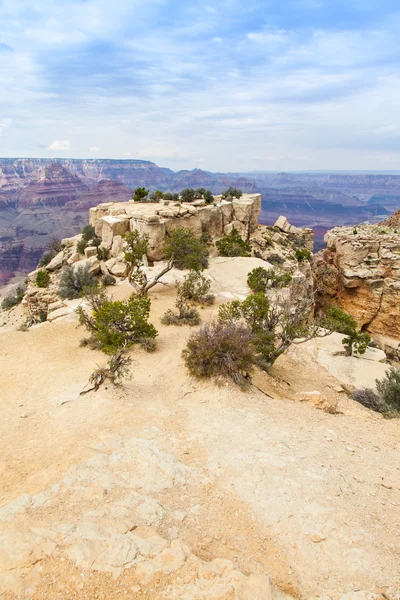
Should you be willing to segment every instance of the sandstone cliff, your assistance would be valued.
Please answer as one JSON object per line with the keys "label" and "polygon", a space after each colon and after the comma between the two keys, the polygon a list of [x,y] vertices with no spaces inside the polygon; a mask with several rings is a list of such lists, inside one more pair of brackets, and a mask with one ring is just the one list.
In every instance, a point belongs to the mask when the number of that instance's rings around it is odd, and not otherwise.
{"label": "sandstone cliff", "polygon": [[396,230],[379,226],[363,225],[356,228],[343,227],[330,230],[325,237],[328,248],[315,256],[315,272],[316,284],[319,289],[318,304],[324,308],[331,305],[339,305],[355,317],[360,327],[374,335],[400,340],[400,235]]}

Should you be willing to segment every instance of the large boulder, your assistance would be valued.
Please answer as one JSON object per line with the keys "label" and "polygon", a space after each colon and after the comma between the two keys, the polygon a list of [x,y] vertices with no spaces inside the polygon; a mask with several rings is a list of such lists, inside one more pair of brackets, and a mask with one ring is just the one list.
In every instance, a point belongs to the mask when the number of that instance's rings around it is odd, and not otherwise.
{"label": "large boulder", "polygon": [[102,231],[101,236],[103,245],[107,247],[107,248],[111,248],[114,236],[118,235],[123,236],[129,229],[129,217],[126,215],[113,216],[109,215],[101,218],[102,226]]}
{"label": "large boulder", "polygon": [[61,251],[46,265],[46,269],[49,271],[54,271],[62,267],[64,260],[64,253],[65,252]]}
{"label": "large boulder", "polygon": [[274,225],[274,226],[278,228],[282,231],[288,234],[291,230],[291,226],[288,221],[286,217],[282,216],[279,216]]}

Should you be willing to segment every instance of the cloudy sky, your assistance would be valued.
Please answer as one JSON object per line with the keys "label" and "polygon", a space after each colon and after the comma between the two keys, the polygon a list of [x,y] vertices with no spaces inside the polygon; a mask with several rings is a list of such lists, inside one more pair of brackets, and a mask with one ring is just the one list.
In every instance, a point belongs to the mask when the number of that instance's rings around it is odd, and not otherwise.
{"label": "cloudy sky", "polygon": [[198,167],[213,170],[400,169],[400,0],[0,0],[0,156],[141,158],[175,169]]}

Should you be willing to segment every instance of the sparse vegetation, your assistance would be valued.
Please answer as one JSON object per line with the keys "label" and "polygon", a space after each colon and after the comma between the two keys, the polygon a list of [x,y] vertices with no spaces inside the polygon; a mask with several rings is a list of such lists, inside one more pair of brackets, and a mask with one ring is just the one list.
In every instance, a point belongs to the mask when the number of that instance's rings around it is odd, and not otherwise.
{"label": "sparse vegetation", "polygon": [[139,187],[134,190],[132,197],[132,199],[136,202],[144,202],[147,197],[149,193],[149,190],[147,190],[143,187]]}
{"label": "sparse vegetation", "polygon": [[347,336],[342,340],[347,355],[351,356],[355,350],[360,355],[365,353],[367,348],[371,341],[370,337],[367,333],[357,332],[357,323],[354,318],[343,310],[337,307],[330,307],[322,321],[322,326],[332,331],[335,331],[343,334]]}
{"label": "sparse vegetation", "polygon": [[2,301],[1,306],[3,310],[9,310],[15,306],[21,303],[22,300],[25,292],[25,286],[18,286],[15,291],[15,292],[5,297]]}
{"label": "sparse vegetation", "polygon": [[80,395],[83,395],[91,391],[97,391],[100,387],[100,386],[108,381],[111,385],[120,386],[123,379],[130,377],[130,368],[132,364],[132,359],[124,355],[123,351],[120,350],[111,356],[106,367],[99,367],[93,372],[89,379],[89,383],[92,384],[92,387],[81,392]]}
{"label": "sparse vegetation", "polygon": [[50,280],[50,275],[46,270],[42,269],[37,272],[36,277],[36,285],[41,288],[45,288],[49,286]]}
{"label": "sparse vegetation", "polygon": [[211,281],[208,279],[199,271],[191,270],[186,276],[181,284],[178,284],[178,294],[179,292],[184,300],[204,305],[209,305],[213,303],[215,299],[214,295],[210,294]]}
{"label": "sparse vegetation", "polygon": [[252,341],[256,354],[257,364],[267,370],[276,360],[296,340],[303,341],[326,334],[321,330],[319,321],[310,319],[312,300],[303,301],[293,306],[286,301],[280,303],[278,299],[271,301],[261,292],[256,292],[243,301],[235,300],[220,307],[218,319],[222,323],[240,323],[246,326],[252,334]]}
{"label": "sparse vegetation", "polygon": [[164,325],[184,325],[195,326],[200,324],[201,320],[198,310],[190,306],[186,300],[178,293],[175,304],[177,312],[171,310],[167,310],[161,320]]}
{"label": "sparse vegetation", "polygon": [[255,357],[254,349],[252,343],[252,335],[248,328],[239,323],[214,323],[204,325],[189,338],[186,348],[183,352],[183,357],[190,374],[197,378],[229,378],[239,385],[244,386],[248,383],[248,377],[252,370]]}
{"label": "sparse vegetation", "polygon": [[73,266],[65,266],[62,272],[59,287],[59,294],[62,299],[72,299],[80,297],[84,289],[96,285],[97,281],[94,275],[90,271],[88,265],[78,265],[74,268]]}
{"label": "sparse vegetation", "polygon": [[125,261],[129,266],[128,279],[139,295],[144,295],[155,285],[161,280],[162,276],[172,269],[173,263],[172,259],[169,260],[167,266],[161,271],[149,282],[144,266],[144,258],[147,254],[148,244],[148,236],[142,235],[136,230],[128,233],[124,236],[125,244]]}
{"label": "sparse vegetation", "polygon": [[196,198],[196,193],[194,189],[188,188],[186,188],[181,191],[180,196],[181,201],[189,203],[193,202]]}
{"label": "sparse vegetation", "polygon": [[104,246],[98,245],[97,250],[97,256],[98,260],[105,261],[109,259],[110,257],[110,250]]}
{"label": "sparse vegetation", "polygon": [[172,262],[175,267],[179,269],[188,269],[197,271],[201,271],[208,266],[208,257],[209,251],[207,245],[201,239],[196,237],[189,229],[179,228],[173,231],[166,241],[164,253],[166,259]]}
{"label": "sparse vegetation", "polygon": [[370,388],[364,388],[357,390],[352,394],[352,398],[366,407],[382,414],[390,418],[400,417],[400,369],[392,368],[386,372],[385,378],[376,380],[376,392]]}
{"label": "sparse vegetation", "polygon": [[41,257],[38,264],[39,267],[43,267],[50,263],[50,262],[54,257],[57,254],[62,250],[61,240],[57,238],[52,238],[46,247],[46,251]]}
{"label": "sparse vegetation", "polygon": [[43,254],[39,260],[38,265],[39,267],[43,267],[48,265],[54,257],[55,255],[53,252],[49,251]]}
{"label": "sparse vegetation", "polygon": [[146,296],[139,296],[132,294],[126,301],[109,301],[103,288],[90,287],[85,290],[85,297],[91,309],[91,315],[80,306],[77,310],[80,324],[84,326],[98,340],[101,350],[111,355],[120,349],[129,347],[135,344],[139,344],[143,341],[146,345],[149,338],[154,339],[158,334],[157,330],[148,320],[150,312],[151,300]]}
{"label": "sparse vegetation", "polygon": [[274,253],[271,253],[267,258],[267,262],[274,264],[279,266],[284,264],[285,260],[283,257],[278,254]]}
{"label": "sparse vegetation", "polygon": [[109,274],[104,274],[101,280],[103,286],[111,286],[116,284],[116,279],[113,275]]}
{"label": "sparse vegetation", "polygon": [[230,233],[226,236],[216,242],[216,246],[221,256],[232,257],[251,257],[251,245],[244,241],[237,229],[233,227]]}
{"label": "sparse vegetation", "polygon": [[298,261],[301,262],[305,260],[309,260],[312,256],[312,253],[306,248],[297,248],[295,251],[295,256]]}
{"label": "sparse vegetation", "polygon": [[248,274],[247,281],[248,287],[254,292],[266,292],[268,288],[282,288],[288,286],[292,280],[292,276],[288,273],[278,273],[271,269],[268,270],[262,267],[257,267]]}
{"label": "sparse vegetation", "polygon": [[101,243],[101,239],[96,235],[94,227],[90,225],[83,226],[81,233],[82,237],[81,238],[77,245],[77,252],[83,255],[85,250],[88,246],[94,246],[98,247]]}
{"label": "sparse vegetation", "polygon": [[239,189],[235,187],[229,187],[229,188],[221,193],[221,197],[224,199],[229,200],[233,200],[231,199],[235,198],[239,199],[243,194],[242,190]]}

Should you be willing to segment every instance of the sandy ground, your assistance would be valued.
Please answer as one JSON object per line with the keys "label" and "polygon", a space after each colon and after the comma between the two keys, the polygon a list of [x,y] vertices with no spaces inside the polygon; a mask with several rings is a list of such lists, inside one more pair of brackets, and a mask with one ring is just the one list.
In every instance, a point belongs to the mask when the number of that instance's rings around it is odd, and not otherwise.
{"label": "sandy ground", "polygon": [[[308,352],[299,355],[299,348],[278,360],[270,376],[260,375],[256,381],[272,398],[253,387],[245,393],[229,383],[221,386],[189,379],[180,356],[191,329],[160,326],[161,314],[174,303],[172,291],[164,287],[152,293],[152,321],[159,330],[158,347],[154,355],[134,348],[132,377],[121,390],[109,387],[79,397],[96,365],[106,362],[103,354],[78,346],[84,330],[78,329],[75,314],[25,332],[0,330],[1,419],[0,424],[0,597],[6,599],[106,598],[203,600],[208,598],[233,599],[237,586],[249,573],[269,574],[278,590],[299,598],[338,598],[349,591],[368,590],[391,600],[400,598],[400,431],[398,420],[388,421],[360,407],[333,389],[339,382]],[[330,414],[291,399],[297,391],[318,390],[338,402],[339,414]],[[115,297],[125,297],[128,291],[124,284],[113,291]],[[202,311],[204,321],[210,319],[216,308]]]}

